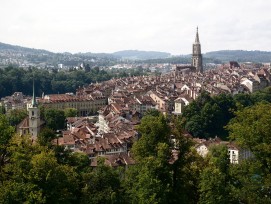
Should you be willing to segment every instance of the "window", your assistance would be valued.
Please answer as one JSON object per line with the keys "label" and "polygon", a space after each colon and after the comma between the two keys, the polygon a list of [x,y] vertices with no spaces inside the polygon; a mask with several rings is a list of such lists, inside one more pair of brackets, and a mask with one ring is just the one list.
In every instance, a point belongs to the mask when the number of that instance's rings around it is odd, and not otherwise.
{"label": "window", "polygon": [[34,111],[32,111],[32,116],[34,116]]}

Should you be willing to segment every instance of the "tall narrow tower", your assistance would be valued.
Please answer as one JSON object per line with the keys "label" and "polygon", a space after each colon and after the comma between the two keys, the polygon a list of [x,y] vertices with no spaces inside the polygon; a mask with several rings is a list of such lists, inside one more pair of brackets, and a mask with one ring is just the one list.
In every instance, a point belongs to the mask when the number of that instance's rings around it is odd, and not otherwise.
{"label": "tall narrow tower", "polygon": [[33,80],[33,94],[32,101],[28,108],[29,120],[29,132],[33,140],[37,139],[37,135],[39,134],[40,130],[40,113],[36,100],[35,94],[34,79]]}
{"label": "tall narrow tower", "polygon": [[192,66],[196,67],[196,71],[199,72],[203,72],[202,60],[201,47],[199,39],[198,28],[197,26],[196,38],[195,39],[195,43],[193,45],[192,62]]}

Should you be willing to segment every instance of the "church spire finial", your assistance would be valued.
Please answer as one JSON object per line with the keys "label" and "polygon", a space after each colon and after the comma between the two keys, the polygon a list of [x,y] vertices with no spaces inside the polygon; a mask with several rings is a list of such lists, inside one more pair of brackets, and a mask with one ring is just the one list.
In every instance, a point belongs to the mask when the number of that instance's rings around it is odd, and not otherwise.
{"label": "church spire finial", "polygon": [[35,89],[34,78],[34,74],[33,76],[33,90],[32,103],[32,107],[36,107],[37,105],[35,94]]}
{"label": "church spire finial", "polygon": [[196,37],[195,39],[195,43],[200,43],[199,40],[198,27],[197,25]]}

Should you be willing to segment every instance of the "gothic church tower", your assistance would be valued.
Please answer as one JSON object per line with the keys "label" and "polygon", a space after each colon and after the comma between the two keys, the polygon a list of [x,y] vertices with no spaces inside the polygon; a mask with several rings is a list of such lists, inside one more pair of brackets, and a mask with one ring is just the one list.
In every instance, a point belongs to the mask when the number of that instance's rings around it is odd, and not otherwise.
{"label": "gothic church tower", "polygon": [[193,45],[192,62],[192,66],[196,67],[196,71],[199,72],[203,72],[202,60],[201,47],[199,39],[198,28],[197,26],[196,38],[195,39],[195,43]]}
{"label": "gothic church tower", "polygon": [[41,122],[40,121],[40,112],[36,101],[34,85],[34,79],[33,82],[33,94],[32,101],[28,108],[29,120],[29,133],[32,138],[32,139],[36,140],[38,135],[40,131]]}

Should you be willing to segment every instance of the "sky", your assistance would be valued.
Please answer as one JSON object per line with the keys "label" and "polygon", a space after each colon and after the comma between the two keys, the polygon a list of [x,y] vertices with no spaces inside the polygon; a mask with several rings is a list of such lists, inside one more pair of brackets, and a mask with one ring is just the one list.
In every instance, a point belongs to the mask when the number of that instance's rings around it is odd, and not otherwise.
{"label": "sky", "polygon": [[27,47],[48,50],[54,52],[69,52],[73,53],[84,52],[91,52],[96,53],[101,52],[110,53],[122,50],[137,50],[169,52],[174,55],[187,54],[192,53],[192,45],[195,39],[196,27],[199,26],[199,35],[203,53],[220,50],[254,50],[271,51],[271,0],[265,0],[151,0],[1,0],[0,13],[0,42]]}

